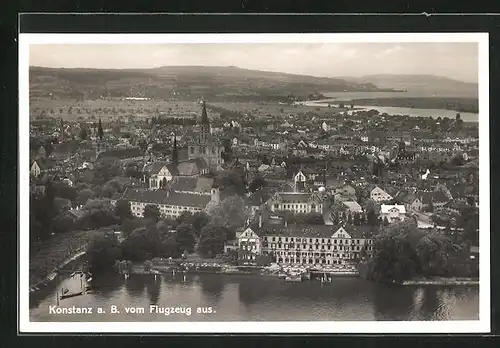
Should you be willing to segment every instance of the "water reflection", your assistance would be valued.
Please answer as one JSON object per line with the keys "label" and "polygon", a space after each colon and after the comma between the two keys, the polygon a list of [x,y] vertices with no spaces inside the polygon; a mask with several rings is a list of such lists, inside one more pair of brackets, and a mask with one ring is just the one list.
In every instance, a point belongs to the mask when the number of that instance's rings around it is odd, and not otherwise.
{"label": "water reflection", "polygon": [[[479,308],[479,296],[478,287],[425,287],[395,286],[375,283],[356,278],[336,278],[330,283],[322,284],[318,281],[306,281],[299,283],[288,283],[283,280],[269,277],[228,275],[196,275],[176,276],[174,280],[171,274],[154,278],[154,275],[133,275],[126,280],[116,274],[93,278],[98,293],[67,299],[64,303],[69,306],[91,307],[106,306],[113,304],[133,305],[147,308],[151,304],[162,306],[189,306],[194,308],[198,306],[216,308],[218,314],[198,317],[192,316],[188,320],[238,321],[257,320],[284,321],[393,320],[477,320]],[[72,281],[66,278],[30,297],[30,321],[55,321],[54,316],[48,315],[47,307],[55,302],[55,293]],[[56,320],[69,321],[99,321],[103,320],[124,321],[144,320],[179,321],[186,320],[185,316],[148,315],[139,317],[124,314],[111,317],[90,317],[60,316]]]}
{"label": "water reflection", "polygon": [[119,274],[113,273],[108,274],[98,275],[93,277],[92,285],[96,292],[99,296],[106,300],[113,298],[115,292],[121,289],[124,285],[125,280]]}
{"label": "water reflection", "polygon": [[373,305],[375,319],[380,321],[387,320],[409,320],[410,313],[412,313],[414,305],[414,290],[408,287],[395,285],[377,284],[380,285],[374,288]]}
{"label": "water reflection", "polygon": [[153,304],[158,304],[159,299],[160,297],[162,282],[162,276],[150,276],[145,278],[145,283],[146,291],[150,305]]}
{"label": "water reflection", "polygon": [[201,289],[202,293],[209,298],[218,300],[224,292],[226,285],[226,281],[224,276],[220,275],[210,275],[208,276],[204,275],[200,275],[199,280],[198,279]]}
{"label": "water reflection", "polygon": [[440,317],[438,311],[442,304],[440,300],[442,300],[441,295],[442,291],[433,288],[427,287],[423,287],[422,302],[420,307],[420,311],[418,313],[418,318],[421,320],[435,320]]}
{"label": "water reflection", "polygon": [[134,297],[140,297],[144,291],[146,283],[145,282],[145,277],[138,275],[133,275],[129,277],[131,278],[125,279],[125,288],[127,293],[131,298]]}

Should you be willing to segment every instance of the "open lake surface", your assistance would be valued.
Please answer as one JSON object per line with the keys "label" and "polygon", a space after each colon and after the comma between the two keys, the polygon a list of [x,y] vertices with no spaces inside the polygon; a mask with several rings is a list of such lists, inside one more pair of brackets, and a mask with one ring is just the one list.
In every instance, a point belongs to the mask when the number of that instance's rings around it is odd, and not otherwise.
{"label": "open lake surface", "polygon": [[[80,286],[79,280],[61,276],[46,288],[30,297],[30,321],[76,321],[85,322],[108,321],[338,321],[427,320],[479,320],[479,286],[403,286],[380,284],[353,277],[335,277],[331,283],[322,284],[318,280],[290,283],[277,278],[254,275],[190,274],[185,276],[168,274],[155,277],[151,275],[132,275],[129,279],[113,274],[94,278],[93,285],[97,288],[96,293],[60,300],[59,308],[88,307],[93,309],[94,314],[50,314],[50,306],[56,305],[56,292],[63,288],[74,289]],[[176,314],[150,313],[150,305],[156,305],[160,308],[181,307],[192,309],[189,316],[186,312]],[[125,307],[144,308],[145,313],[126,313]],[[96,315],[98,306],[105,310],[106,314]],[[113,304],[120,314],[110,314]]]}
{"label": "open lake surface", "polygon": [[[439,109],[431,109],[413,108],[401,107],[381,106],[355,105],[355,109],[360,110],[377,110],[380,114],[385,113],[389,115],[407,115],[413,117],[433,117],[434,119],[447,117],[451,119],[455,119],[457,112],[453,110]],[[303,104],[313,107],[328,107],[329,102],[334,106],[339,104],[335,104],[335,100],[322,100],[318,101],[308,101]],[[474,113],[460,112],[461,119],[465,122],[479,122],[479,114]],[[347,110],[349,114],[351,111]]]}

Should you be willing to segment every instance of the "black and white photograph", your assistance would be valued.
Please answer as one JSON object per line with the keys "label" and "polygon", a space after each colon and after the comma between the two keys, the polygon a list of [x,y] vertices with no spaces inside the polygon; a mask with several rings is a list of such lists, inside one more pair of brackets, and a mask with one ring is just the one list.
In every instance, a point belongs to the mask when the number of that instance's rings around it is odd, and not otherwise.
{"label": "black and white photograph", "polygon": [[20,238],[20,331],[25,332],[203,332],[268,333],[489,332],[490,321],[488,35],[479,33],[360,34],[21,34],[19,38]]}

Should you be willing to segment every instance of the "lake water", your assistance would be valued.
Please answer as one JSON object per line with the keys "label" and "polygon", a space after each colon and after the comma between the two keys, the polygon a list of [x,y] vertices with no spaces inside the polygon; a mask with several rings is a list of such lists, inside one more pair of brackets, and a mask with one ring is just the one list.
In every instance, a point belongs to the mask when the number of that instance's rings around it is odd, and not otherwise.
{"label": "lake water", "polygon": [[[254,275],[187,275],[185,279],[182,275],[165,275],[155,278],[151,275],[133,275],[127,280],[115,274],[108,276],[94,278],[95,293],[59,301],[59,307],[92,307],[95,312],[99,306],[107,312],[102,315],[50,315],[49,306],[56,304],[56,292],[63,287],[72,289],[79,286],[79,280],[64,278],[58,280],[30,298],[30,321],[80,321],[84,322],[99,321],[348,321],[363,320],[367,321],[400,320],[479,320],[479,286],[456,286],[452,287],[430,286],[400,286],[380,284],[353,277],[335,277],[331,283],[322,284],[318,281],[306,281],[298,283],[288,283],[281,279]],[[191,307],[191,315],[175,314],[149,313],[149,305],[156,305],[160,307]],[[145,314],[125,314],[125,307],[145,308]],[[110,314],[111,305],[116,305],[121,314]],[[198,306],[204,312],[212,313],[197,313]]]}
{"label": "lake water", "polygon": [[[376,110],[380,113],[386,113],[389,115],[407,115],[413,117],[432,117],[435,119],[439,117],[443,118],[447,117],[454,120],[457,112],[452,110],[438,109],[431,109],[411,108],[401,107],[379,106],[374,106],[360,105],[354,107],[358,110]],[[474,113],[460,112],[461,117],[464,122],[479,122],[479,114]],[[328,107],[328,103],[336,105],[334,100],[327,101],[321,100],[323,101],[311,101],[305,102],[305,105],[315,107]]]}

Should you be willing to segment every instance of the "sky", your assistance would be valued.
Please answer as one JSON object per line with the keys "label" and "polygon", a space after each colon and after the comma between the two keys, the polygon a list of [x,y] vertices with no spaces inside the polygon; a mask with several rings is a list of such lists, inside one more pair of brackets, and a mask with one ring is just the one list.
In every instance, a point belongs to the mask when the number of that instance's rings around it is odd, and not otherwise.
{"label": "sky", "polygon": [[311,44],[299,43],[295,44],[285,43],[281,44],[273,43],[262,44],[254,43],[231,44],[227,43],[209,44],[60,44],[39,44],[30,46],[30,65],[35,66],[59,68],[130,69],[185,65],[222,66],[236,66],[240,68],[308,75],[322,77],[355,77],[378,74],[427,74],[447,77],[468,82],[478,82],[478,43],[433,43],[343,43]]}

